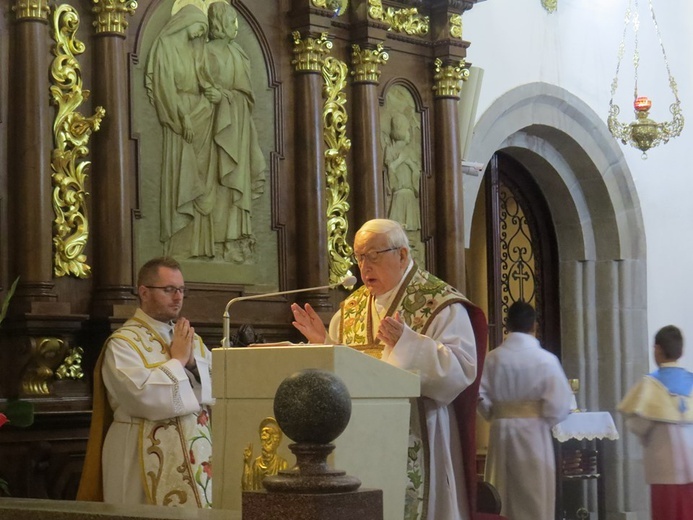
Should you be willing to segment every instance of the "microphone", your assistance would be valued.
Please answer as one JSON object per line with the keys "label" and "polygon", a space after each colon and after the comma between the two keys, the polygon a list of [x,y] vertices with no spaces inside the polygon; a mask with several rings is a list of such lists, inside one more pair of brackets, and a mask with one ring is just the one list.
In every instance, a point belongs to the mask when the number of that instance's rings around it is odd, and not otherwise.
{"label": "microphone", "polygon": [[229,309],[231,305],[239,301],[257,299],[276,296],[328,289],[332,289],[341,285],[349,291],[356,284],[357,278],[350,274],[339,282],[323,286],[283,291],[261,294],[245,296],[241,296],[234,298],[227,302],[223,315],[223,331],[222,348],[230,348],[230,318]]}

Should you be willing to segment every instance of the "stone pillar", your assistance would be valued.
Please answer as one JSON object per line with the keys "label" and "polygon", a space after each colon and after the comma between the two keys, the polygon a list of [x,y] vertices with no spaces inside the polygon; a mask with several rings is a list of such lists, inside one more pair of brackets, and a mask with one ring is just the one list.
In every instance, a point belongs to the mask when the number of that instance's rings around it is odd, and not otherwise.
{"label": "stone pillar", "polygon": [[93,103],[105,107],[106,115],[99,130],[93,137],[93,170],[95,174],[92,180],[94,233],[93,238],[95,290],[94,301],[94,315],[109,316],[113,314],[113,306],[135,302],[133,292],[132,212],[134,193],[133,171],[130,164],[127,48],[125,39],[128,23],[125,16],[134,14],[137,4],[134,0],[93,0],[94,24]]}
{"label": "stone pillar", "polygon": [[9,96],[12,101],[9,107],[8,135],[9,207],[9,218],[16,230],[11,248],[10,265],[10,277],[20,276],[20,280],[13,301],[14,311],[31,312],[37,302],[51,302],[57,300],[52,277],[52,251],[51,158],[52,143],[48,77],[49,63],[48,17],[49,11],[48,0],[16,0],[11,7],[15,17],[10,57]]}
{"label": "stone pillar", "polygon": [[353,174],[354,198],[358,202],[354,205],[356,228],[371,218],[386,218],[384,181],[382,169],[382,153],[380,145],[380,131],[379,106],[377,86],[380,73],[379,66],[385,63],[389,57],[380,43],[375,47],[364,47],[354,44],[352,48],[353,82],[353,107],[352,111],[353,147]]}
{"label": "stone pillar", "polygon": [[[325,32],[318,37],[307,35],[303,38],[298,31],[293,33],[294,43],[294,58],[292,62],[295,73],[295,165],[296,177],[295,193],[297,212],[296,255],[299,260],[298,281],[299,288],[326,285],[329,276],[327,241],[325,178],[325,167],[322,114],[322,85],[323,81],[321,71],[324,60],[332,46]],[[331,308],[327,299],[327,293],[306,293],[304,300],[317,309],[327,310]]]}
{"label": "stone pillar", "polygon": [[463,62],[435,60],[434,88],[435,140],[434,148],[436,183],[436,193],[437,231],[436,235],[438,266],[438,272],[442,278],[461,291],[465,291],[465,245],[462,170],[459,146],[459,129],[458,104],[461,88],[461,82],[468,71],[462,68]]}

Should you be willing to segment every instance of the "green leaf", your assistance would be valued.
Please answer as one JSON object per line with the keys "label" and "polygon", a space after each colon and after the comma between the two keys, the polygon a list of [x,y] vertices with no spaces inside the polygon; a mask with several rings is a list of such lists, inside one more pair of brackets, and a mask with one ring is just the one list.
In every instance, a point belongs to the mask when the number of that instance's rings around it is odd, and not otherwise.
{"label": "green leaf", "polygon": [[8,484],[5,480],[0,478],[0,496],[4,496],[9,497],[10,495],[10,491],[8,485]]}
{"label": "green leaf", "polygon": [[4,319],[8,309],[9,303],[14,293],[20,277],[17,277],[12,284],[9,290],[5,296],[0,313],[0,324]]}
{"label": "green leaf", "polygon": [[16,399],[9,399],[6,404],[6,408],[4,412],[10,422],[8,423],[15,427],[27,427],[32,425],[34,421],[34,405],[28,401]]}

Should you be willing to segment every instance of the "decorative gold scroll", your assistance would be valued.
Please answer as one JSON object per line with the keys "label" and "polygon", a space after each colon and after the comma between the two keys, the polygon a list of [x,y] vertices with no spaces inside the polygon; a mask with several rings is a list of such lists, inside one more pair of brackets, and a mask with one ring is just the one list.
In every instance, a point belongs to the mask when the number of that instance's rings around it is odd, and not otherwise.
{"label": "decorative gold scroll", "polygon": [[464,68],[465,60],[458,64],[454,64],[443,66],[443,62],[438,58],[434,62],[435,67],[434,84],[433,89],[435,92],[436,97],[459,97],[461,89],[461,81],[465,80],[469,77],[469,73],[468,69]]}
{"label": "decorative gold scroll", "polygon": [[84,352],[81,347],[75,346],[77,347],[70,348],[68,353],[61,364],[55,372],[56,379],[62,380],[63,379],[69,379],[76,380],[83,379],[84,375],[82,367],[83,354]]}
{"label": "decorative gold scroll", "polygon": [[451,14],[449,20],[449,33],[451,37],[456,38],[462,39],[463,29],[463,23],[461,14]]}
{"label": "decorative gold scroll", "polygon": [[347,112],[345,108],[346,98],[344,91],[347,85],[348,70],[346,64],[332,57],[326,57],[321,73],[324,79],[323,96],[325,100],[323,114],[323,130],[326,147],[325,153],[326,167],[328,247],[330,283],[337,283],[347,276],[351,275],[350,268],[352,264],[350,259],[353,251],[347,240],[348,224],[347,215],[349,205],[347,201],[350,189],[347,176],[346,154],[350,151],[351,141],[346,136]]}
{"label": "decorative gold scroll", "polygon": [[338,17],[346,12],[348,5],[348,0],[310,0],[311,4],[315,7],[329,10],[334,12]]}
{"label": "decorative gold scroll", "polygon": [[21,389],[24,394],[38,396],[51,394],[49,384],[54,375],[54,370],[63,359],[68,349],[67,344],[61,339],[53,337],[39,337],[37,338],[29,338],[29,348],[30,360],[24,373],[21,380]]}
{"label": "decorative gold scroll", "polygon": [[419,36],[426,35],[429,30],[429,17],[420,15],[417,8],[406,8],[396,9],[389,6],[386,10],[382,4],[382,0],[368,0],[368,14],[372,19],[386,23],[390,26],[388,30],[406,34]]}
{"label": "decorative gold scroll", "polygon": [[352,47],[352,62],[354,69],[351,73],[354,77],[354,83],[361,83],[366,82],[373,83],[377,83],[381,73],[379,66],[385,63],[389,58],[388,53],[383,50],[383,45],[379,43],[375,49],[361,49],[359,45],[355,44]]}
{"label": "decorative gold scroll", "polygon": [[92,23],[97,34],[102,33],[116,33],[125,35],[128,25],[126,15],[134,15],[138,5],[136,0],[92,0],[93,5],[92,10],[96,19]]}
{"label": "decorative gold scroll", "polygon": [[329,52],[333,45],[327,38],[327,33],[322,33],[319,38],[307,37],[303,39],[298,31],[294,31],[292,34],[294,42],[294,46],[293,50],[294,58],[291,63],[297,72],[321,72],[325,57]]}
{"label": "decorative gold scroll", "polygon": [[543,8],[544,7],[545,8],[547,12],[552,13],[557,10],[557,0],[541,0]]}
{"label": "decorative gold scroll", "polygon": [[50,11],[49,0],[17,0],[15,4],[11,8],[15,15],[17,20],[31,18],[47,20]]}
{"label": "decorative gold scroll", "polygon": [[89,276],[90,272],[84,252],[89,232],[85,200],[87,195],[85,183],[90,162],[82,160],[88,153],[87,143],[92,132],[98,130],[105,111],[100,105],[92,117],[84,117],[76,108],[88,97],[89,91],[82,88],[81,70],[75,56],[84,52],[86,46],[75,37],[79,24],[79,17],[75,9],[68,4],[57,6],[53,14],[53,36],[56,42],[53,51],[55,58],[51,65],[52,84],[50,90],[53,104],[57,106],[57,112],[53,127],[55,146],[52,154],[53,206],[56,217],[54,221],[54,276],[64,276],[70,274],[82,278]]}

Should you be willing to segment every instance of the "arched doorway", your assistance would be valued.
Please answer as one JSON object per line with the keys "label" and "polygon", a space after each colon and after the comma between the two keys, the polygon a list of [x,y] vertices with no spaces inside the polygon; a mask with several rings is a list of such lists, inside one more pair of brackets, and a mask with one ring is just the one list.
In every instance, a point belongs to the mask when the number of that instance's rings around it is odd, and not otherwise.
{"label": "arched doorway", "polygon": [[[583,408],[612,412],[620,432],[625,430],[615,407],[634,380],[648,370],[646,283],[646,255],[644,226],[637,193],[626,162],[618,145],[609,133],[605,123],[589,106],[572,94],[558,87],[542,83],[532,83],[512,90],[495,100],[477,121],[466,160],[487,164],[498,151],[506,154],[529,171],[545,198],[554,224],[557,237],[561,358],[567,375],[582,380],[578,401]],[[647,512],[646,486],[643,480],[639,446],[626,440],[604,445],[605,462],[609,470],[605,476],[609,497],[606,513]],[[483,177],[465,177],[465,222],[470,240],[470,271],[483,270],[475,253],[479,241],[474,216],[478,213],[477,200]],[[472,295],[483,304],[489,302]]]}

